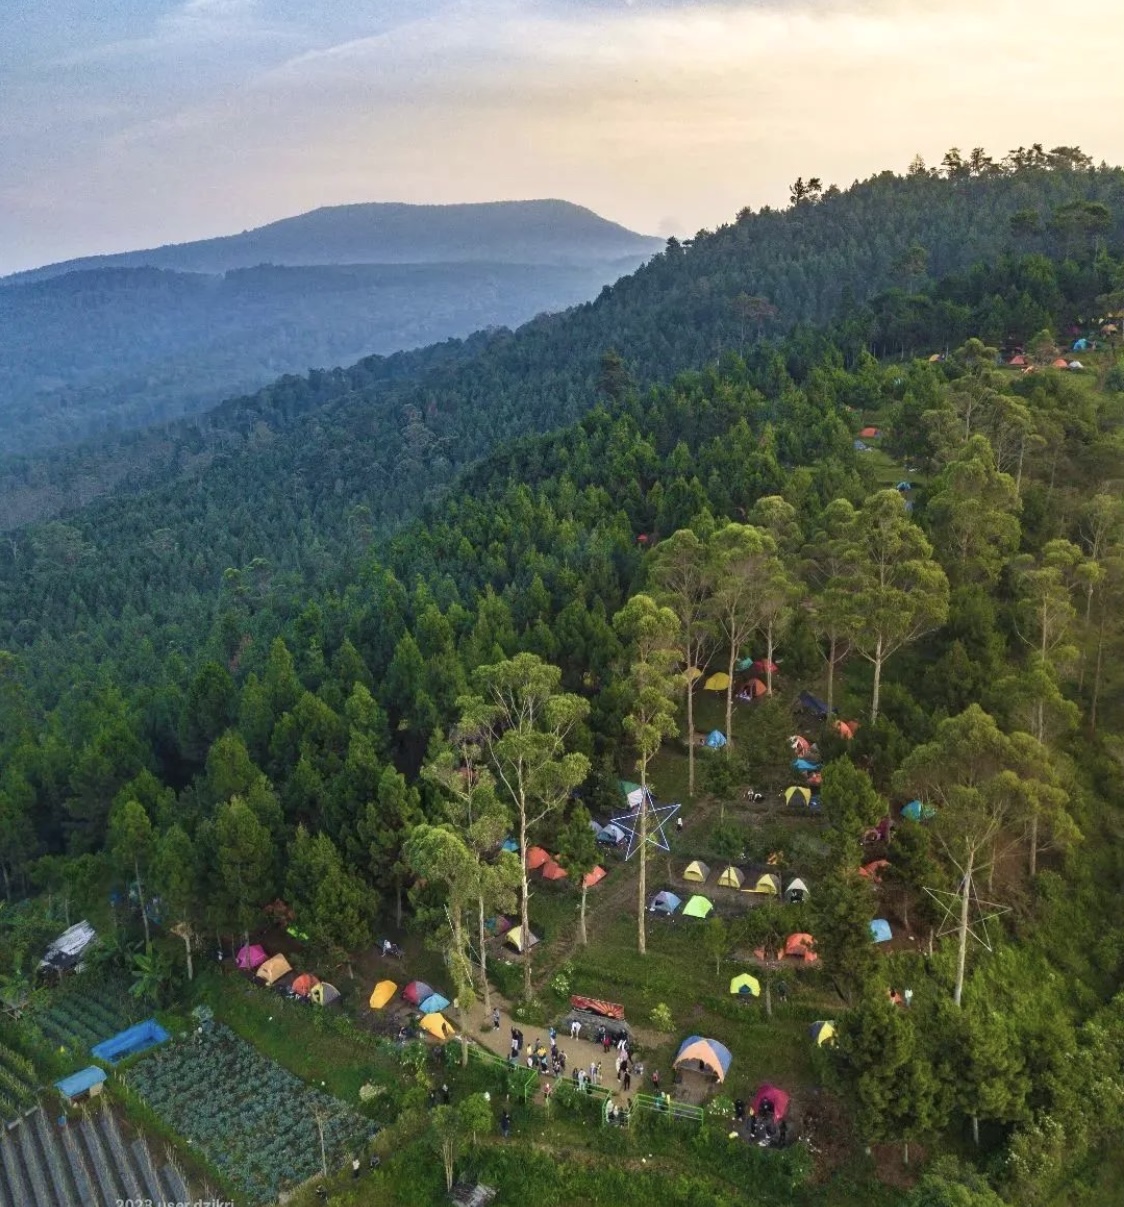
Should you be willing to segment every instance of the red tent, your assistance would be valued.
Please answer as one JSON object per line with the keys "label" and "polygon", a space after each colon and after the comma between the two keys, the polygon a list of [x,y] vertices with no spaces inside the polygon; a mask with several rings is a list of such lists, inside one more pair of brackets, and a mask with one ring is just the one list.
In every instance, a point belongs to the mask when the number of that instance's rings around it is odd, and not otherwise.
{"label": "red tent", "polygon": [[860,430],[859,436],[865,439],[876,438],[881,435],[880,430],[876,427],[872,426],[867,426]]}
{"label": "red tent", "polygon": [[542,865],[542,877],[547,880],[556,881],[567,877],[568,873],[565,869],[552,858]]}
{"label": "red tent", "polygon": [[1009,362],[1011,366],[1024,367],[1027,363],[1024,355],[1018,354],[1013,356]]}
{"label": "red tent", "polygon": [[604,878],[607,873],[602,867],[597,866],[582,878],[582,886],[586,888],[595,886]]}
{"label": "red tent", "polygon": [[771,1103],[774,1118],[779,1120],[785,1117],[789,1104],[789,1095],[784,1091],[770,1084],[766,1083],[761,1086],[754,1097],[752,1104],[752,1108],[755,1114],[760,1115],[762,1107],[766,1102]]}
{"label": "red tent", "polygon": [[808,963],[814,962],[819,958],[814,950],[814,938],[808,933],[796,933],[789,936],[786,941],[784,951],[785,956],[801,958]]}
{"label": "red tent", "polygon": [[883,859],[879,859],[862,866],[859,870],[861,876],[871,880],[875,883],[881,883],[882,870],[886,867],[890,866],[890,861]]}
{"label": "red tent", "polygon": [[307,997],[311,991],[313,987],[320,983],[318,978],[314,974],[305,973],[298,976],[293,982],[291,987],[293,992],[303,997]]}
{"label": "red tent", "polygon": [[526,854],[526,867],[530,870],[536,870],[551,861],[551,856],[546,850],[538,846],[534,846],[529,848]]}
{"label": "red tent", "polygon": [[778,665],[766,659],[757,659],[752,664],[752,669],[761,673],[770,673],[774,674],[779,673],[780,669]]}
{"label": "red tent", "polygon": [[409,983],[402,992],[402,998],[407,1002],[416,1006],[433,994],[434,990],[426,983],[419,981],[414,981]]}
{"label": "red tent", "polygon": [[1063,369],[1068,369],[1068,363],[1062,356],[1054,360],[1051,367]]}

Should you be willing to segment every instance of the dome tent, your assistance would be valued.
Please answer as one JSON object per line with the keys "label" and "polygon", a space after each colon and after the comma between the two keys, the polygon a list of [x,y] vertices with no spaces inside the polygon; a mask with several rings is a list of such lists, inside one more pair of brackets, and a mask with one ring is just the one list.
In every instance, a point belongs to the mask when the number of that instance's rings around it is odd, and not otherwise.
{"label": "dome tent", "polygon": [[682,904],[681,898],[666,889],[655,894],[649,904],[649,912],[670,915],[675,913]]}
{"label": "dome tent", "polygon": [[694,860],[688,865],[683,874],[683,880],[694,883],[705,883],[710,874],[710,870],[708,866],[700,860]]}
{"label": "dome tent", "polygon": [[732,1062],[732,1056],[728,1048],[716,1040],[697,1036],[691,1036],[681,1045],[673,1064],[677,1068],[692,1060],[697,1060],[714,1074],[719,1082],[723,1082]]}
{"label": "dome tent", "polygon": [[724,870],[719,877],[718,882],[719,886],[740,890],[743,886],[745,878],[744,873],[738,868],[731,865]]}

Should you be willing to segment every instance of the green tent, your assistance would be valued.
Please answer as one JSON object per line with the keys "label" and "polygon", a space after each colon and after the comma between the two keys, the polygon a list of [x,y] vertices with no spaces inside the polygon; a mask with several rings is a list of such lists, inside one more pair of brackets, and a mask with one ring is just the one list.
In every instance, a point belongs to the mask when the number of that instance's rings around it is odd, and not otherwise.
{"label": "green tent", "polygon": [[700,895],[693,895],[683,908],[682,914],[689,917],[706,918],[714,909],[713,903],[708,899]]}

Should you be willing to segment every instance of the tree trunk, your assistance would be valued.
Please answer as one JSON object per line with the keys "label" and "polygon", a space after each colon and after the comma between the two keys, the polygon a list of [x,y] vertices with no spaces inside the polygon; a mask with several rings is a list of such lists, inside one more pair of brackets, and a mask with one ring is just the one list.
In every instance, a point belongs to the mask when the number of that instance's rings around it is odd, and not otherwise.
{"label": "tree trunk", "polygon": [[774,647],[774,626],[771,622],[767,627],[766,634],[766,680],[767,694],[771,696],[773,687],[772,676],[772,671]]}
{"label": "tree trunk", "polygon": [[486,952],[485,944],[486,936],[485,901],[482,894],[478,898],[478,932],[479,954],[479,967],[483,1005],[486,1017],[491,1015],[492,1007],[489,984],[487,977]]}
{"label": "tree trunk", "polygon": [[[641,798],[639,822],[639,858],[638,905],[638,951],[641,956],[646,955],[646,873],[647,851],[647,793],[646,782],[647,760],[641,762]],[[584,934],[584,891],[582,925]]]}
{"label": "tree trunk", "polygon": [[529,923],[529,880],[527,868],[527,816],[525,803],[520,802],[519,816],[521,872],[521,890],[520,913],[521,931],[523,943],[523,978],[524,998],[530,1000],[532,993],[531,947],[529,943],[530,930]]}
{"label": "tree trunk", "polygon": [[764,1002],[766,1017],[771,1020],[772,1016],[771,975],[766,971],[763,978],[765,983],[764,990]]}
{"label": "tree trunk", "polygon": [[971,1117],[972,1135],[973,1143],[978,1147],[980,1142],[979,1137],[979,1119],[978,1115],[974,1114]]}
{"label": "tree trunk", "polygon": [[871,718],[872,724],[877,721],[880,701],[880,685],[883,660],[882,647],[882,642],[879,638],[874,661],[874,675]]}
{"label": "tree trunk", "polygon": [[974,852],[970,852],[961,887],[961,905],[958,936],[957,969],[954,990],[954,1004],[959,1008],[961,1004],[965,975],[970,901],[974,856]]}
{"label": "tree trunk", "polygon": [[3,875],[6,899],[10,903],[12,898],[11,891],[11,886],[7,864],[0,863],[0,871]]}
{"label": "tree trunk", "polygon": [[834,674],[836,659],[837,641],[836,636],[831,636],[829,644],[829,650],[827,684],[827,695],[828,717],[829,721],[832,714],[834,687]]}
{"label": "tree trunk", "polygon": [[903,1141],[903,1164],[908,1167],[910,1159],[910,1143],[908,1139]]}
{"label": "tree trunk", "polygon": [[139,870],[139,860],[134,859],[134,868],[137,885],[138,897],[140,906],[145,937],[145,948],[146,952],[151,952],[151,944],[150,929],[142,883]]}
{"label": "tree trunk", "polygon": [[403,906],[402,881],[399,875],[395,881],[396,907],[396,926],[400,933],[403,923]]}
{"label": "tree trunk", "polygon": [[691,681],[687,684],[687,727],[688,749],[688,796],[693,799],[695,792],[695,756],[694,733],[694,716],[693,701],[694,685]]}
{"label": "tree trunk", "polygon": [[185,953],[187,972],[187,977],[189,982],[193,981],[193,956],[190,929],[185,925],[182,935],[185,945]]}
{"label": "tree trunk", "polygon": [[1029,826],[1029,858],[1028,869],[1029,875],[1032,879],[1036,876],[1037,866],[1039,819],[1036,809],[1031,815]]}
{"label": "tree trunk", "polygon": [[584,883],[584,876],[581,893],[580,914],[580,923],[579,932],[581,945],[586,946],[588,942],[586,922],[587,887]]}
{"label": "tree trunk", "polygon": [[1090,732],[1095,736],[1097,725],[1097,716],[1102,679],[1105,623],[1106,608],[1102,605],[1098,633],[1097,653],[1094,676],[1093,690],[1090,711]]}
{"label": "tree trunk", "polygon": [[733,744],[732,737],[732,719],[734,684],[734,675],[737,650],[736,644],[731,642],[730,654],[728,662],[728,682],[726,690],[726,726],[727,752]]}

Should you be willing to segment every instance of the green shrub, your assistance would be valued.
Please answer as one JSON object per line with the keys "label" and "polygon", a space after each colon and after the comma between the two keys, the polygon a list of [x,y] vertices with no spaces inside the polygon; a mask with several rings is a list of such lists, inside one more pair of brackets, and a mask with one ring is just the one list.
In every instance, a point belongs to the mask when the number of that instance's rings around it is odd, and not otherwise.
{"label": "green shrub", "polygon": [[671,1033],[675,1028],[675,1023],[669,1008],[665,1003],[658,1003],[650,1012],[649,1018],[653,1026],[658,1030],[664,1033]]}

